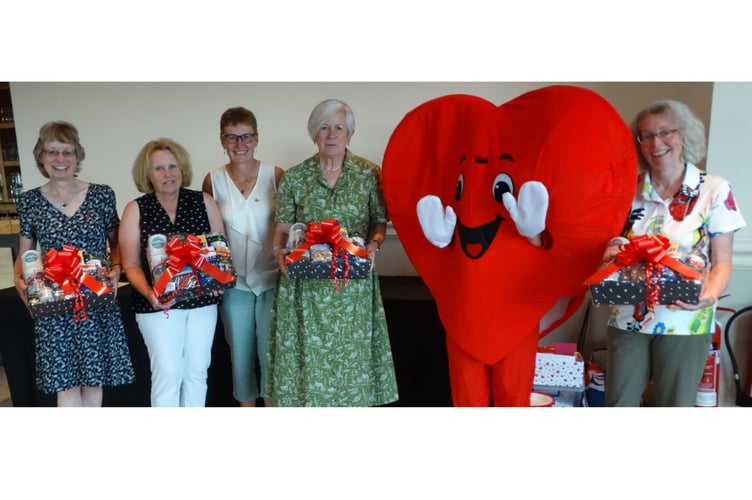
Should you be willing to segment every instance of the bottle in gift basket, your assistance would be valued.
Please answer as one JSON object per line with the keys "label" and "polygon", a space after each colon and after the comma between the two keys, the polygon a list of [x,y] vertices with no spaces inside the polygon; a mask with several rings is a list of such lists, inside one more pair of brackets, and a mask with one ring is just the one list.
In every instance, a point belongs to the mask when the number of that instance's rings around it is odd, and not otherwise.
{"label": "bottle in gift basket", "polygon": [[166,260],[167,262],[168,256],[166,251],[167,241],[167,237],[163,234],[156,234],[149,236],[147,242],[147,257],[154,281],[156,282],[161,274],[167,267]]}
{"label": "bottle in gift basket", "polygon": [[361,248],[365,248],[366,246],[365,238],[359,233],[355,233],[351,239],[351,242]]}
{"label": "bottle in gift basket", "polygon": [[106,286],[112,288],[112,283],[108,275],[108,271],[100,259],[94,258],[90,258],[84,262],[81,268],[85,273],[90,275]]}
{"label": "bottle in gift basket", "polygon": [[293,224],[290,228],[288,235],[288,240],[286,246],[288,250],[293,250],[305,242],[305,232],[307,228],[306,224],[298,222]]}
{"label": "bottle in gift basket", "polygon": [[[365,249],[366,247],[366,243],[365,239],[361,234],[356,232],[353,236],[350,241],[354,244],[360,248]],[[359,261],[368,260],[368,257],[360,257],[353,255],[349,257],[352,261]]]}
{"label": "bottle in gift basket", "polygon": [[21,257],[23,278],[27,285],[27,301],[29,305],[34,305],[45,302],[50,302],[54,300],[54,296],[51,288],[47,286],[44,277],[44,267],[38,250],[27,250]]}
{"label": "bottle in gift basket", "polygon": [[43,298],[45,294],[43,293],[44,285],[44,281],[40,275],[35,275],[26,281],[28,287],[26,291],[27,297],[27,301],[29,305],[35,305],[41,303]]}

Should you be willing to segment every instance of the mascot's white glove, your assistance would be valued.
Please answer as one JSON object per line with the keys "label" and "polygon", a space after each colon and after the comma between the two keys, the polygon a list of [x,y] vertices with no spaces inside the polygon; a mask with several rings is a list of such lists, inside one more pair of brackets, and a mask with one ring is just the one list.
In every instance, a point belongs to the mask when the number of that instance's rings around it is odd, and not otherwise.
{"label": "mascot's white glove", "polygon": [[504,193],[502,197],[503,203],[515,224],[519,233],[528,238],[532,238],[544,231],[549,199],[547,189],[541,182],[535,181],[530,181],[523,184],[519,191],[519,195],[517,201],[511,193]]}
{"label": "mascot's white glove", "polygon": [[447,206],[445,211],[442,205],[441,199],[434,195],[426,195],[417,202],[417,213],[419,222],[426,238],[434,245],[440,248],[446,247],[451,241],[456,223],[456,215],[451,206]]}

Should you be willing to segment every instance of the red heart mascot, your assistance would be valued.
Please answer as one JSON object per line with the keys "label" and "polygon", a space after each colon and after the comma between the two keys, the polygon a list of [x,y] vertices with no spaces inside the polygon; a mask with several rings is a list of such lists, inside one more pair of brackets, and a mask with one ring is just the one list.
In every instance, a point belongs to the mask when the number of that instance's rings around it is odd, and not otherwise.
{"label": "red heart mascot", "polygon": [[396,127],[386,148],[382,166],[385,197],[390,216],[407,255],[435,299],[446,334],[452,397],[454,406],[529,406],[538,340],[568,319],[581,306],[586,290],[582,282],[596,269],[609,239],[620,232],[636,187],[637,164],[634,144],[629,129],[615,109],[595,92],[574,86],[556,85],[530,91],[500,106],[473,95],[449,95],[428,101],[408,113]]}

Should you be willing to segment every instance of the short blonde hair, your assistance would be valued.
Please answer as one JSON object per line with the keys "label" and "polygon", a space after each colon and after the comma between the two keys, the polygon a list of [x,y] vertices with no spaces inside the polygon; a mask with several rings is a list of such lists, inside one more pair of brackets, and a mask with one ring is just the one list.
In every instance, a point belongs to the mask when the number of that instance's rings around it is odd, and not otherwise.
{"label": "short blonde hair", "polygon": [[182,187],[186,187],[190,186],[192,179],[192,169],[188,152],[185,148],[171,139],[162,138],[147,142],[143,147],[135,159],[132,170],[132,174],[134,182],[139,192],[146,193],[154,193],[154,188],[149,178],[149,174],[151,166],[151,161],[150,157],[153,152],[163,150],[168,151],[174,155],[182,174]]}

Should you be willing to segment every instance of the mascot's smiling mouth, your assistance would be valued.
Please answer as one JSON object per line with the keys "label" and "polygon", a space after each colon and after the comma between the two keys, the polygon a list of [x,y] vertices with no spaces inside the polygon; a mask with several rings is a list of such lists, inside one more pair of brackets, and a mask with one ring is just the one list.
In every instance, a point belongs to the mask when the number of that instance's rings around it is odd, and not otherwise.
{"label": "mascot's smiling mouth", "polygon": [[473,228],[465,226],[458,219],[457,224],[458,235],[461,247],[466,256],[472,259],[478,259],[488,250],[495,237],[501,222],[505,220],[502,216],[497,215],[495,220]]}

